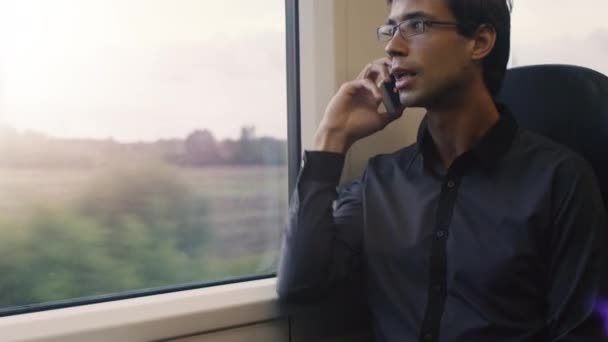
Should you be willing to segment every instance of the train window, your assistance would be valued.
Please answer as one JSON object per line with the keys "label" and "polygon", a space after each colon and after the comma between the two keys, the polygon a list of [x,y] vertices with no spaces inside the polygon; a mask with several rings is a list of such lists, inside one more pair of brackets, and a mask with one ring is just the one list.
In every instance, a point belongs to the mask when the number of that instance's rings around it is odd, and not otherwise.
{"label": "train window", "polygon": [[510,66],[518,66],[534,64],[572,64],[587,67],[608,75],[608,23],[604,18],[604,14],[608,9],[608,3],[604,0],[585,0],[574,2],[549,0],[519,1],[515,0],[512,16],[512,50]]}
{"label": "train window", "polygon": [[0,315],[10,314],[207,285],[273,276],[288,203],[287,144],[286,12],[284,0],[265,0],[263,5],[251,0],[213,1],[189,0],[22,0],[0,2],[0,275]]}

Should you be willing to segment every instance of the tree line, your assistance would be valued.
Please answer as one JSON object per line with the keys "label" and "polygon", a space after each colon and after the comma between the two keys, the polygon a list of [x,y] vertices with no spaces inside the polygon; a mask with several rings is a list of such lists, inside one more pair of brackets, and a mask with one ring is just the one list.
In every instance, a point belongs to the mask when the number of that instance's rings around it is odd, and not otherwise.
{"label": "tree line", "polygon": [[243,126],[238,139],[216,139],[211,131],[206,129],[196,129],[182,139],[167,139],[150,142],[118,142],[112,139],[61,139],[34,132],[19,133],[6,128],[0,129],[0,167],[23,168],[82,168],[116,164],[117,162],[158,160],[178,166],[199,167],[218,165],[284,165],[287,160],[287,144],[285,140],[269,137],[256,137],[254,126]]}

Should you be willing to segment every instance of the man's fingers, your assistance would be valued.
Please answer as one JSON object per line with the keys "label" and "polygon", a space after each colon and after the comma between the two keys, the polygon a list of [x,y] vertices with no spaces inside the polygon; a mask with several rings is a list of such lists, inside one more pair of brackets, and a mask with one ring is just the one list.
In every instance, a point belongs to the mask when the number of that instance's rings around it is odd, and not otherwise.
{"label": "man's fingers", "polygon": [[398,113],[397,115],[393,115],[387,112],[379,112],[378,115],[383,123],[384,125],[384,127],[393,121],[394,121],[402,116],[403,112],[404,111],[398,111]]}
{"label": "man's fingers", "polygon": [[391,82],[390,75],[387,68],[383,68],[380,73],[380,77],[378,79],[379,81],[384,82]]}
{"label": "man's fingers", "polygon": [[371,64],[366,65],[364,69],[361,72],[356,79],[361,80],[361,79],[365,79],[376,80],[377,77],[379,73],[379,66],[373,63],[369,63]]}
{"label": "man's fingers", "polygon": [[389,70],[390,62],[387,58],[382,58],[371,63],[366,66],[358,76],[357,79],[368,79],[374,82],[380,82],[378,81],[389,82],[390,80],[390,75]]}
{"label": "man's fingers", "polygon": [[363,87],[370,91],[376,101],[378,102],[382,101],[383,97],[382,93],[378,86],[377,87],[376,83],[371,80],[367,79],[364,79],[359,81],[359,86]]}

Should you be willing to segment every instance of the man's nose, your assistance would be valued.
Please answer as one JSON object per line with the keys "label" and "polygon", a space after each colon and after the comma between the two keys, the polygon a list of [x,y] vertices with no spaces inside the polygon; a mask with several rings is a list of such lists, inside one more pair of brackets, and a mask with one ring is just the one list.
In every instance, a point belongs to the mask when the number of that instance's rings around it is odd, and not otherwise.
{"label": "man's nose", "polygon": [[393,35],[392,39],[388,41],[385,47],[385,53],[390,57],[402,56],[406,56],[409,52],[409,47],[407,42],[401,35],[398,31]]}

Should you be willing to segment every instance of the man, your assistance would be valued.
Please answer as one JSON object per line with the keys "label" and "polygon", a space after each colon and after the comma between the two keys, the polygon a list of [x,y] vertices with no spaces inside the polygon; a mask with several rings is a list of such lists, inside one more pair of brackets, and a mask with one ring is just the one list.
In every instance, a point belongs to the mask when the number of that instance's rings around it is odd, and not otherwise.
{"label": "man", "polygon": [[[507,107],[494,102],[505,72],[509,51],[511,2],[504,0],[392,0],[388,22],[378,30],[378,38],[386,43],[386,57],[369,64],[356,79],[343,85],[331,101],[316,134],[314,150],[306,152],[290,211],[290,223],[284,238],[278,284],[279,295],[286,300],[315,300],[351,282],[353,273],[363,272],[377,341],[601,341],[603,337],[594,315],[598,286],[605,215],[596,180],[588,164],[566,148],[517,126]],[[380,130],[396,118],[377,111],[382,99],[377,83],[389,80],[389,74],[394,74],[402,106],[427,108],[416,144],[396,152],[371,158],[362,178],[335,195],[346,152],[355,141]]]}

